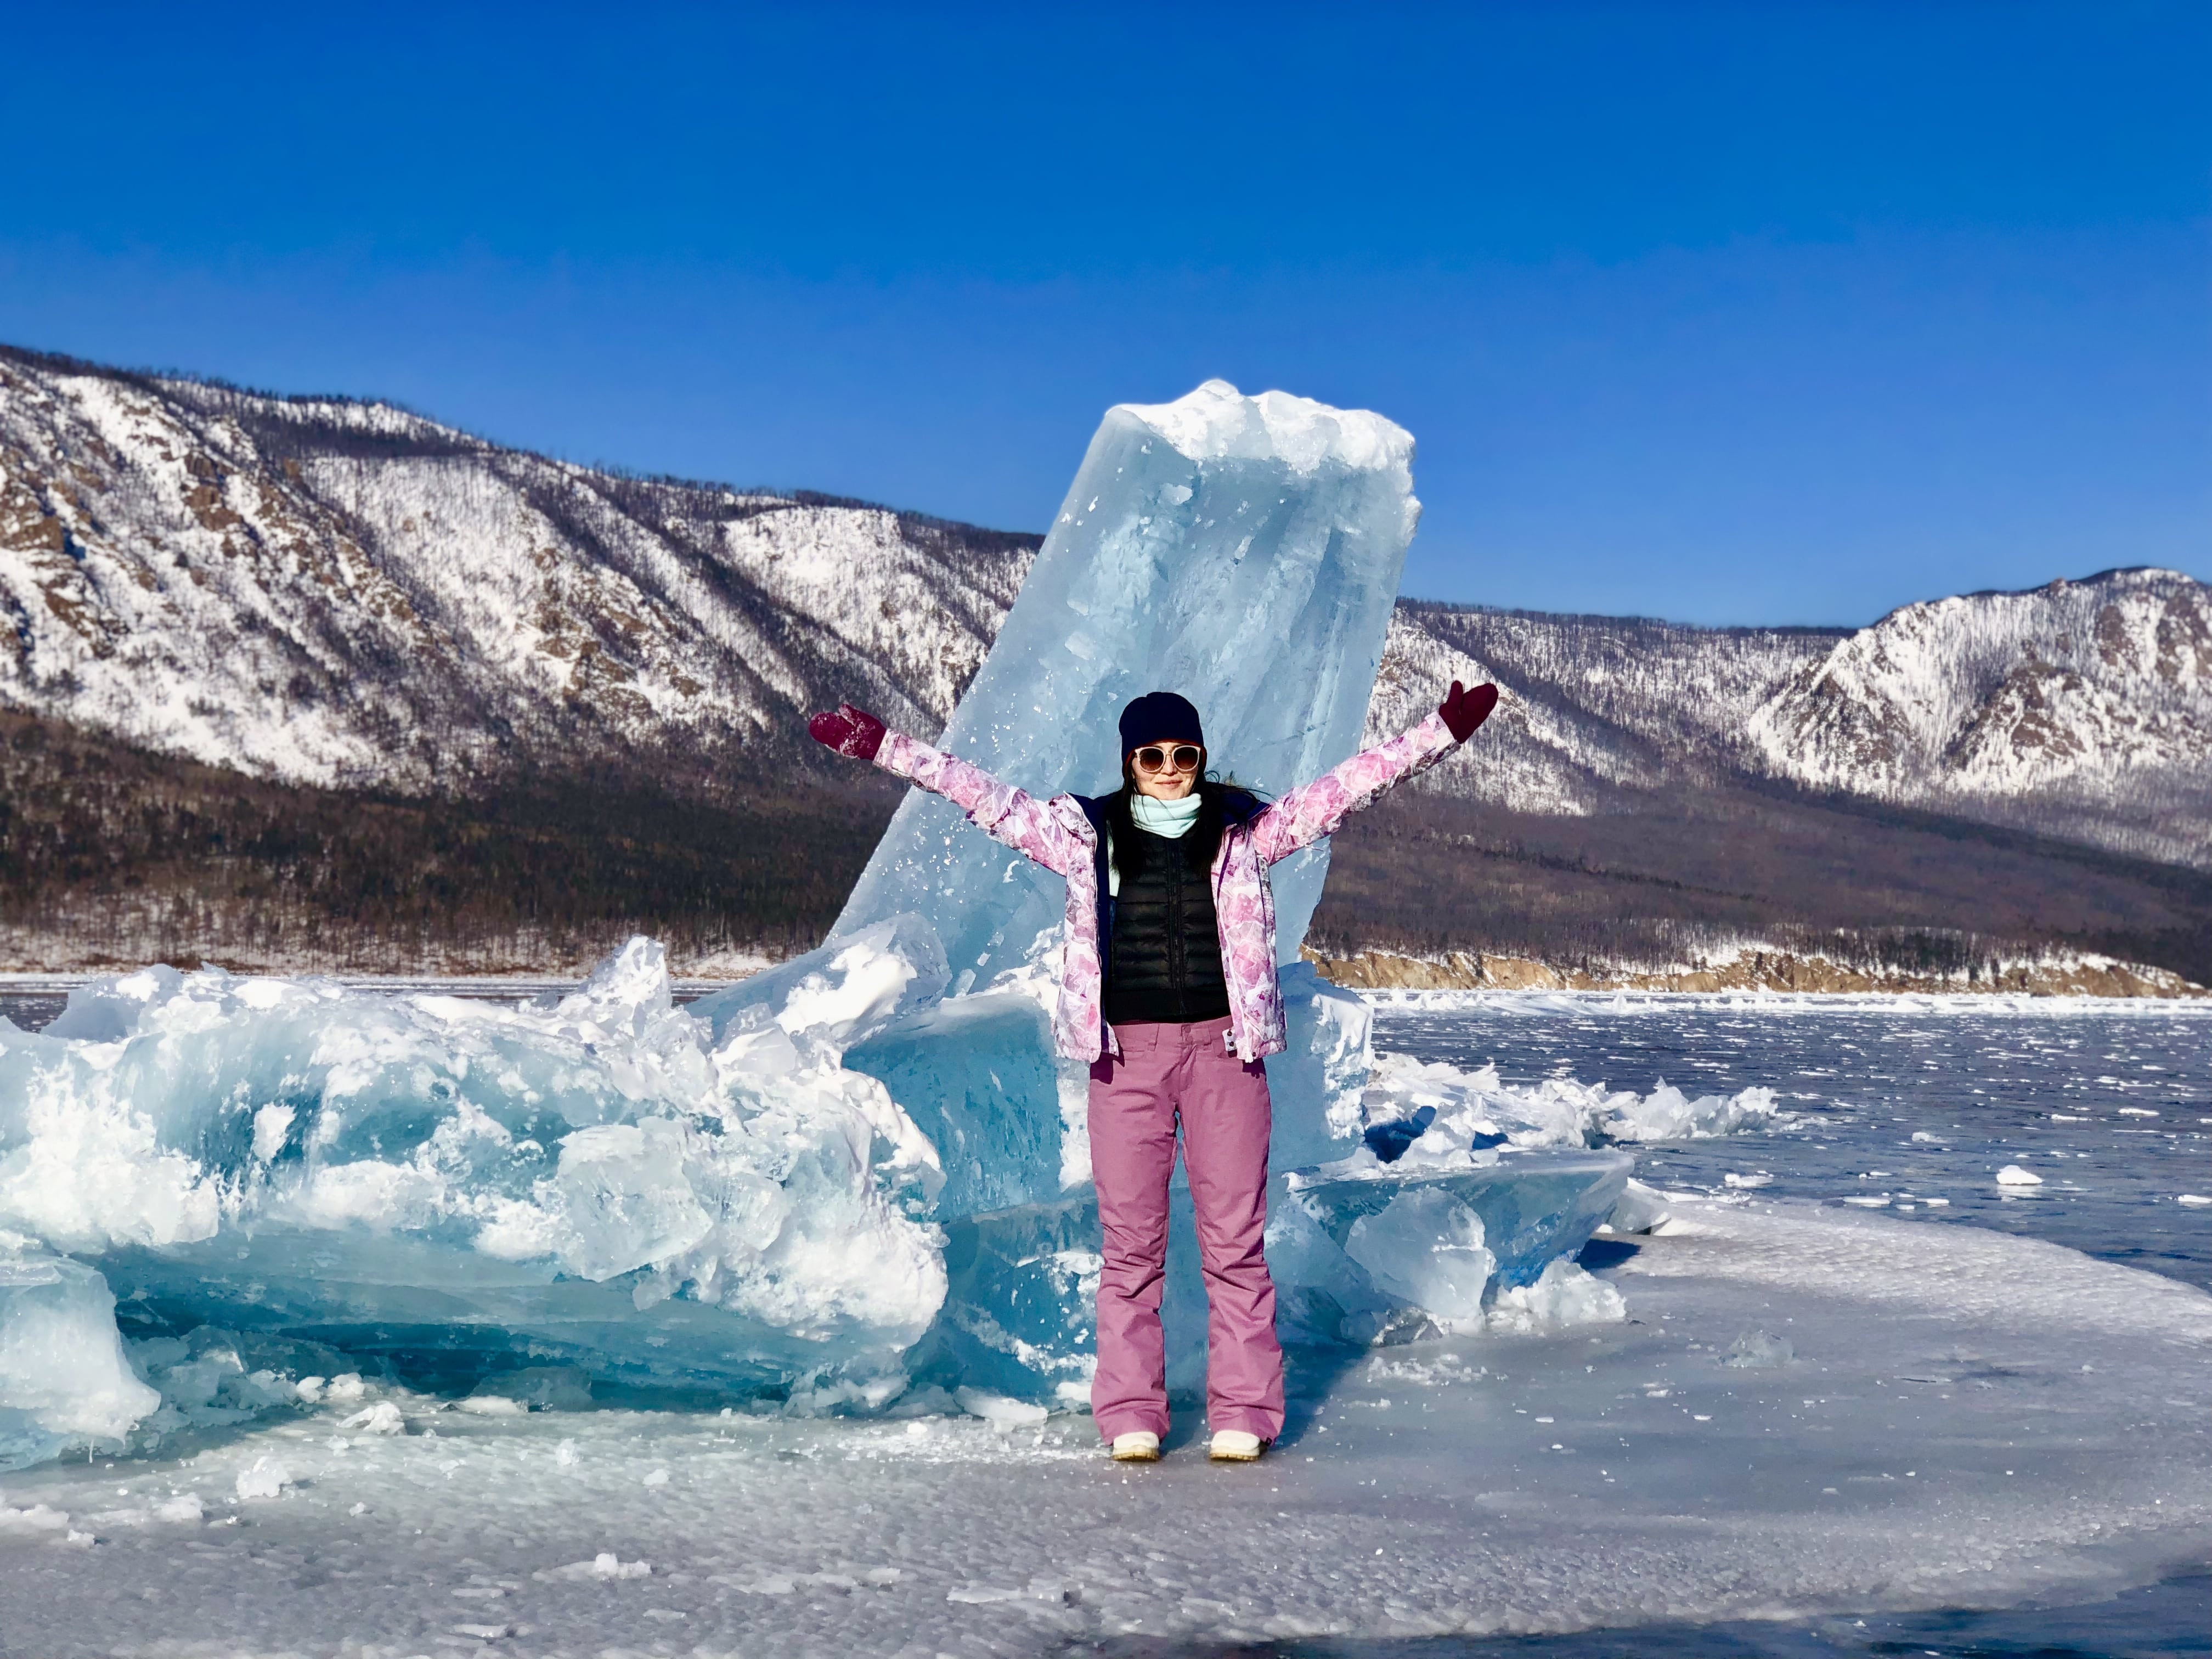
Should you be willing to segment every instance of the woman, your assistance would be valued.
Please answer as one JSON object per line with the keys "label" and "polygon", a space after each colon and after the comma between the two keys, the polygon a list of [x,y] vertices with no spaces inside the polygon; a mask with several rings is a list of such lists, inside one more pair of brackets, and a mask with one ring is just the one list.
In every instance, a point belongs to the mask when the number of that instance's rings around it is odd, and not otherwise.
{"label": "woman", "polygon": [[1495,706],[1497,688],[1453,685],[1435,716],[1271,803],[1204,776],[1206,755],[1198,711],[1182,696],[1160,690],[1135,699],[1121,714],[1123,787],[1104,797],[1036,799],[846,704],[808,722],[818,742],[949,798],[987,833],[1069,880],[1055,1039],[1061,1054],[1091,1065],[1088,1126],[1104,1255],[1097,1297],[1094,1420],[1117,1461],[1154,1461],[1169,1424],[1160,1310],[1168,1231],[1168,1195],[1180,1125],[1209,1302],[1208,1411],[1214,1460],[1251,1462],[1275,1439],[1283,1424],[1282,1358],[1274,1330],[1275,1296],[1263,1254],[1271,1104],[1261,1058],[1285,1048],[1267,866],[1337,830],[1344,817],[1465,742]]}

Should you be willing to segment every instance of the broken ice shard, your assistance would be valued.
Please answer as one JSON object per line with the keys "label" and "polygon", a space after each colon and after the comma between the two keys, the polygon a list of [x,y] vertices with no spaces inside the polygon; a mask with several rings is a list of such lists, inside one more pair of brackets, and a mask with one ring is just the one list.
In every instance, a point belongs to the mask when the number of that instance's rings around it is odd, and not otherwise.
{"label": "broken ice shard", "polygon": [[157,1394],[138,1379],[126,1359],[115,1322],[115,1301],[100,1273],[74,1261],[39,1251],[12,1248],[0,1234],[0,1472],[37,1463],[72,1448],[118,1440],[161,1402]]}
{"label": "broken ice shard", "polygon": [[[1290,1195],[1334,1243],[1343,1247],[1363,1223],[1371,1230],[1384,1213],[1422,1192],[1441,1192],[1482,1219],[1481,1242],[1494,1255],[1501,1286],[1531,1284],[1550,1261],[1580,1249],[1618,1202],[1634,1165],[1633,1155],[1617,1152],[1539,1149],[1501,1154],[1495,1163],[1437,1173],[1424,1170],[1402,1178],[1364,1152],[1336,1164],[1293,1171],[1286,1177]],[[1444,1212],[1438,1211],[1437,1240],[1447,1239]],[[1387,1236],[1411,1239],[1404,1226],[1393,1226]]]}

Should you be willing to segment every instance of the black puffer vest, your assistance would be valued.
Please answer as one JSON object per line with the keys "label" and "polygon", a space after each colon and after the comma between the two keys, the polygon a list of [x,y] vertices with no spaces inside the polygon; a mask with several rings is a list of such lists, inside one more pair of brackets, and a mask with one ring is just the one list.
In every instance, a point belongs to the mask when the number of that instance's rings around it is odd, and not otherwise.
{"label": "black puffer vest", "polygon": [[[1226,821],[1243,821],[1255,805],[1243,792],[1204,785],[1199,821],[1182,837],[1170,839],[1136,828],[1123,793],[1084,802],[1101,839],[1102,920],[1104,1018],[1109,1024],[1197,1023],[1230,1015],[1210,872]],[[1108,897],[1103,852],[1109,830],[1120,879],[1118,896]]]}

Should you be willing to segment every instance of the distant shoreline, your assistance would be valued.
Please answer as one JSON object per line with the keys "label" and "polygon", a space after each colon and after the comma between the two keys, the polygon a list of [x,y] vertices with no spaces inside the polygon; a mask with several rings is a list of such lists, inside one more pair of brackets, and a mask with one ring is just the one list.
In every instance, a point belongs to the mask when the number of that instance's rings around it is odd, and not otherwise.
{"label": "distant shoreline", "polygon": [[1620,968],[1564,969],[1527,958],[1463,951],[1428,957],[1370,950],[1333,957],[1309,948],[1303,954],[1325,978],[1348,989],[1426,991],[1539,991],[1711,994],[1747,993],[1887,995],[1915,994],[2074,997],[2182,1000],[2212,998],[2212,992],[2165,969],[2087,955],[2039,963],[2004,963],[1994,973],[1942,975],[1872,972],[1794,952],[1746,949],[1725,962],[1650,970]]}
{"label": "distant shoreline", "polygon": [[[1902,995],[2086,998],[2120,1000],[2212,1001],[2212,991],[2159,969],[2091,957],[2043,963],[2007,964],[1997,975],[1875,975],[1794,953],[1751,951],[1724,964],[1653,970],[1561,969],[1529,959],[1477,952],[1452,952],[1435,958],[1371,950],[1334,957],[1307,948],[1303,956],[1325,979],[1356,992],[1636,993],[1647,995],[1778,994],[1882,997]],[[366,975],[295,964],[211,965],[246,976],[331,979],[353,990],[486,997],[563,994],[579,987],[592,965],[586,963],[568,972],[511,971]],[[137,971],[139,966],[115,964],[64,970],[0,969],[0,997],[60,997],[95,979]],[[672,993],[679,1004],[727,988],[779,963],[764,957],[728,972],[672,975]]]}

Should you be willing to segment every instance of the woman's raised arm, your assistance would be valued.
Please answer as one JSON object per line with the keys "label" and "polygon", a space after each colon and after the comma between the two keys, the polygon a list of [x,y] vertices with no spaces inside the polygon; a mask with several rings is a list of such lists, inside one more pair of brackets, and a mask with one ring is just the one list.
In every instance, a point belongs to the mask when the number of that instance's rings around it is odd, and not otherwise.
{"label": "woman's raised arm", "polygon": [[1368,805],[1389,788],[1431,766],[1473,734],[1493,708],[1499,695],[1495,685],[1484,684],[1469,692],[1456,680],[1438,710],[1410,731],[1356,755],[1314,781],[1290,790],[1269,805],[1254,823],[1255,850],[1263,862],[1274,862],[1335,831],[1347,815]]}
{"label": "woman's raised arm", "polygon": [[979,829],[1047,868],[1064,876],[1090,870],[1093,849],[1051,810],[1049,804],[996,779],[971,763],[889,729],[881,720],[847,702],[836,711],[815,714],[807,722],[811,734],[820,743],[847,757],[871,761],[883,769],[953,801]]}

